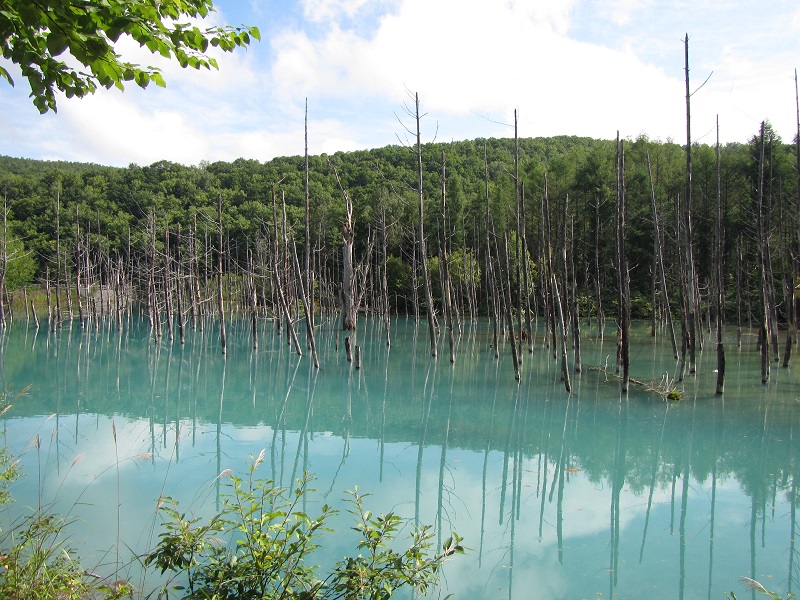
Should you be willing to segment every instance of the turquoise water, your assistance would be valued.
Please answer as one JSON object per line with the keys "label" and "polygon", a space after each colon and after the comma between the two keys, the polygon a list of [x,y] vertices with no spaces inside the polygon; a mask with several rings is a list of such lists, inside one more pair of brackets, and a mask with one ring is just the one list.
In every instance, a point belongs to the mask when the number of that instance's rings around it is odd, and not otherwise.
{"label": "turquoise water", "polygon": [[[305,509],[312,513],[325,502],[338,506],[354,486],[370,494],[367,507],[376,512],[395,511],[413,522],[432,524],[440,540],[457,530],[471,552],[447,565],[441,592],[460,598],[723,598],[726,590],[747,596],[738,579],[746,575],[781,593],[798,591],[798,558],[794,539],[800,447],[800,382],[796,358],[788,370],[773,366],[770,384],[762,385],[754,339],[748,335],[739,351],[729,339],[725,398],[714,397],[716,356],[710,349],[700,356],[698,375],[682,382],[683,400],[675,404],[635,387],[624,399],[612,374],[590,368],[573,375],[573,394],[567,394],[560,379],[560,364],[538,344],[533,355],[525,353],[520,385],[515,382],[507,346],[495,360],[487,322],[465,326],[459,339],[456,364],[450,365],[445,340],[440,341],[440,358],[430,359],[427,327],[403,319],[392,322],[392,347],[387,350],[382,325],[362,318],[356,338],[363,351],[363,368],[357,371],[346,360],[338,320],[320,324],[318,338],[321,369],[316,370],[263,322],[258,351],[253,351],[247,322],[235,320],[228,332],[228,355],[221,356],[215,324],[187,335],[187,342],[150,339],[146,321],[135,320],[120,333],[111,325],[83,330],[77,323],[54,333],[17,322],[2,335],[2,384],[14,393],[31,386],[4,417],[5,442],[21,455],[27,476],[13,486],[17,503],[5,511],[4,521],[42,503],[72,517],[71,542],[91,570],[137,577],[131,554],[153,546],[159,532],[156,505],[161,494],[177,498],[184,509],[210,515],[224,490],[217,475],[228,468],[245,472],[250,456],[266,450],[259,474],[287,486],[306,470],[317,477]],[[651,338],[643,326],[633,337],[631,375],[647,382],[675,376],[667,339]],[[588,335],[582,345],[586,366],[614,364],[614,339]],[[353,547],[347,515],[342,514],[324,543],[327,555],[337,558]]]}

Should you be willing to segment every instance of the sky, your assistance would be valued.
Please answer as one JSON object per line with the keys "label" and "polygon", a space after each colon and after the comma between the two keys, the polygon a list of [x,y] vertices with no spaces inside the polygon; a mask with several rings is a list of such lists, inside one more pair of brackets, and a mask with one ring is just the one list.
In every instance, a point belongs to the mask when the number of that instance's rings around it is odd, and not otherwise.
{"label": "sky", "polygon": [[715,144],[718,117],[721,142],[746,142],[767,118],[785,142],[793,141],[797,127],[795,71],[800,65],[800,3],[793,0],[341,0],[214,0],[215,11],[208,24],[258,25],[263,38],[245,50],[218,54],[219,71],[183,69],[127,41],[117,48],[133,62],[161,67],[167,88],[127,86],[124,92],[103,89],[84,99],[58,98],[58,112],[40,115],[29,98],[30,88],[14,66],[0,60],[16,80],[13,88],[0,79],[0,155],[48,160],[66,160],[116,166],[145,165],[164,160],[190,165],[243,158],[261,160],[303,154],[305,105],[308,109],[308,148],[311,155],[408,143],[414,93],[420,97],[422,140],[445,142],[486,137],[512,137],[515,110],[520,137],[575,135],[606,139],[648,137],[655,140],[685,142],[684,35],[689,34],[692,141]]}

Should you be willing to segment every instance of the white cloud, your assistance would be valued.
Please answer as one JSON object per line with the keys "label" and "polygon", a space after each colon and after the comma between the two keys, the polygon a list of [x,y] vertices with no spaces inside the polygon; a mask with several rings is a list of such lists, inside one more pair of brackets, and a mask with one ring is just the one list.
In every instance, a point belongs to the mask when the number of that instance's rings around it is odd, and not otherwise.
{"label": "white cloud", "polygon": [[83,101],[61,99],[58,116],[38,117],[21,82],[16,90],[0,89],[0,153],[127,165],[131,161],[147,164],[163,159],[192,164],[205,160],[231,160],[240,156],[262,160],[302,152],[304,100],[309,99],[310,150],[314,153],[395,144],[407,91],[418,92],[430,135],[437,129],[439,141],[511,134],[511,129],[494,122],[511,123],[514,108],[519,108],[521,136],[569,134],[611,138],[618,129],[624,137],[646,133],[654,139],[682,138],[684,113],[682,36],[690,31],[693,89],[713,70],[712,79],[693,99],[693,132],[704,142],[719,112],[724,140],[744,141],[766,116],[787,140],[794,132],[793,70],[796,65],[800,13],[793,4],[782,1],[756,10],[742,1],[720,10],[718,3],[686,0],[667,6],[647,0],[564,0],[545,3],[515,0],[305,0],[296,10],[262,0],[245,3],[220,0],[214,23],[225,22],[227,16],[259,26],[265,35],[263,43],[229,54],[213,51],[221,70],[201,73],[180,68],[174,61],[163,61],[131,43],[123,49],[136,62],[161,66],[168,89],[102,91]]}
{"label": "white cloud", "polygon": [[[274,42],[277,58],[272,77],[282,99],[322,96],[328,99],[356,98],[363,102],[365,98],[401,106],[404,87],[419,92],[424,109],[443,121],[451,117],[480,113],[509,115],[509,107],[518,106],[529,116],[531,128],[524,135],[544,135],[564,133],[611,136],[617,126],[634,135],[654,125],[646,115],[654,100],[667,100],[673,87],[677,95],[676,118],[680,115],[680,88],[658,70],[640,62],[631,54],[571,39],[561,33],[567,30],[572,2],[555,3],[546,9],[530,11],[524,3],[407,0],[398,11],[383,18],[374,36],[366,39],[332,25],[326,37],[316,41],[301,32],[292,32]],[[659,111],[658,119],[664,121],[664,111]]]}
{"label": "white cloud", "polygon": [[369,0],[303,0],[303,4],[304,14],[307,19],[318,22],[332,19],[341,15],[352,16],[355,14],[367,4]]}

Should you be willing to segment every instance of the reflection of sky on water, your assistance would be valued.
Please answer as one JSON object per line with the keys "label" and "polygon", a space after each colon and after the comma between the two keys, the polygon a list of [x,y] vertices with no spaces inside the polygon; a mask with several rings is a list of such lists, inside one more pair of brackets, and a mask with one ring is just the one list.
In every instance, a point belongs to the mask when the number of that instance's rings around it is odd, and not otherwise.
{"label": "reflection of sky on water", "polygon": [[[356,486],[369,495],[367,507],[432,524],[439,539],[453,530],[463,536],[471,554],[447,565],[445,590],[460,598],[680,597],[718,597],[735,586],[739,576],[754,573],[782,592],[788,587],[791,510],[786,498],[798,462],[790,417],[796,416],[796,399],[762,401],[763,389],[749,385],[738,395],[731,376],[725,407],[700,400],[670,407],[635,395],[620,409],[614,385],[585,373],[577,394],[568,400],[542,356],[527,357],[530,376],[517,395],[512,377],[494,364],[463,358],[452,382],[443,360],[430,371],[428,359],[406,357],[401,338],[390,355],[401,363],[387,371],[379,357],[366,360],[364,373],[349,376],[346,362],[330,362],[316,375],[288,354],[267,350],[255,367],[234,356],[227,359],[224,389],[211,335],[208,354],[189,346],[180,354],[143,352],[127,339],[128,356],[118,359],[115,343],[83,350],[83,376],[72,376],[68,352],[53,358],[54,341],[41,356],[22,345],[44,374],[56,367],[58,377],[39,377],[29,399],[21,399],[5,424],[9,446],[24,449],[25,478],[14,486],[19,502],[8,514],[38,502],[40,477],[43,501],[76,519],[72,542],[89,561],[108,564],[114,560],[118,516],[122,560],[152,545],[158,534],[156,507],[160,493],[178,499],[183,509],[208,514],[214,509],[223,483],[215,477],[228,467],[245,473],[248,457],[267,449],[259,475],[289,485],[306,470],[316,475],[307,510],[328,502],[343,508],[323,546],[330,556],[339,557],[355,548],[343,499]],[[797,393],[792,373],[773,387]],[[56,405],[41,396],[57,397],[61,411],[48,418]],[[39,452],[27,444],[38,434],[42,440]],[[91,411],[104,393],[105,412]],[[613,476],[621,464],[623,478]]]}

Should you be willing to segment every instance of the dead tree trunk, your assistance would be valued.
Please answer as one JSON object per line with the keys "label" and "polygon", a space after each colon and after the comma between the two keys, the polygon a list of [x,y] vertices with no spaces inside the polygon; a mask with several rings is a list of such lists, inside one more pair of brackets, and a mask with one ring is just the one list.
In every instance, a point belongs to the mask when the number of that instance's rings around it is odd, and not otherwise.
{"label": "dead tree trunk", "polygon": [[716,395],[724,394],[725,364],[725,353],[723,339],[724,290],[723,283],[723,243],[722,218],[721,183],[720,150],[719,137],[719,122],[717,117],[716,165],[717,188],[716,201],[715,255],[716,303],[717,363]]}
{"label": "dead tree trunk", "polygon": [[435,316],[430,279],[427,266],[425,237],[424,232],[423,178],[422,150],[420,128],[420,108],[418,94],[415,94],[416,149],[417,185],[418,211],[418,254],[422,273],[430,340],[431,356],[437,357],[437,342]]}
{"label": "dead tree trunk", "polygon": [[380,209],[381,227],[381,239],[383,266],[381,273],[381,280],[384,328],[385,332],[386,346],[391,348],[390,323],[390,302],[388,292],[387,270],[388,258],[387,232],[386,213],[386,207],[382,204]]}
{"label": "dead tree trunk", "polygon": [[312,344],[314,324],[314,279],[312,271],[311,250],[310,219],[309,157],[308,150],[308,102],[306,98],[305,115],[305,154],[304,177],[305,219],[305,232],[304,241],[305,245],[304,280],[304,287],[309,305],[309,314],[307,318],[307,343],[311,346]]}
{"label": "dead tree trunk", "polygon": [[511,309],[510,263],[508,241],[508,232],[504,231],[504,238],[505,271],[504,284],[504,298],[506,309],[506,319],[510,337],[510,342],[512,353],[512,358],[515,380],[520,381],[521,380],[518,356],[518,349],[516,340],[514,334],[514,327]]}
{"label": "dead tree trunk", "polygon": [[574,218],[570,226],[572,242],[570,245],[574,250],[570,253],[571,275],[571,306],[572,336],[574,363],[574,370],[578,373],[582,373],[582,365],[579,312],[579,307],[577,291],[577,282],[574,246]]}
{"label": "dead tree trunk", "polygon": [[[273,260],[274,266],[272,270],[273,278],[273,287],[278,299],[278,303],[281,311],[286,322],[291,342],[294,346],[295,350],[298,355],[302,355],[302,349],[299,343],[289,310],[288,305],[279,274],[279,270],[278,266],[280,265],[278,227],[276,202],[274,185],[273,187],[272,194],[273,222]],[[280,318],[275,319],[280,323]]]}
{"label": "dead tree trunk", "polygon": [[761,342],[761,375],[763,384],[768,384],[770,373],[769,345],[770,347],[769,324],[771,310],[768,289],[768,271],[766,263],[767,257],[765,251],[768,232],[764,230],[766,226],[764,187],[764,161],[765,157],[764,142],[764,123],[762,122],[760,132],[759,172],[758,179],[757,202],[757,237],[758,253],[759,283],[762,308],[759,326],[759,335]]}
{"label": "dead tree trunk", "polygon": [[520,189],[521,185],[519,174],[519,145],[517,112],[515,108],[514,115],[514,183],[515,207],[516,235],[515,244],[517,289],[516,300],[517,326],[516,333],[518,337],[518,359],[521,365],[523,361],[523,355],[522,351],[525,334],[523,327],[522,302],[523,288],[522,284],[523,280],[522,273],[523,249],[522,244],[522,229],[524,229],[524,223],[522,218],[521,197]]}
{"label": "dead tree trunk", "polygon": [[455,347],[453,325],[453,319],[452,288],[449,271],[448,260],[448,240],[449,224],[447,216],[446,199],[446,162],[445,153],[442,151],[442,171],[441,178],[442,182],[441,205],[440,274],[442,293],[442,299],[444,308],[445,324],[448,333],[449,351],[450,362],[455,363]]}
{"label": "dead tree trunk", "polygon": [[[793,326],[788,335],[793,336],[795,343],[800,344],[798,337],[798,332],[800,328],[800,298],[795,290],[800,272],[800,93],[798,89],[798,77],[797,70],[795,70],[796,106],[796,132],[795,145],[796,155],[797,199],[796,205],[797,209],[797,221],[795,230],[797,237],[795,251],[790,271],[791,277],[788,288],[789,294],[789,303],[787,307],[787,312],[791,313]],[[786,352],[783,366],[788,368],[791,356],[791,341],[787,340]]]}
{"label": "dead tree trunk", "polygon": [[302,275],[295,245],[292,239],[292,250],[294,261],[296,275],[300,286],[300,296],[307,324],[307,330],[308,340],[312,356],[314,367],[318,369],[320,368],[317,352],[313,326],[310,322],[312,318],[311,307],[307,293],[304,287]]}
{"label": "dead tree trunk", "polygon": [[[79,315],[79,322],[83,327],[85,323],[85,317],[81,289],[82,254],[81,239],[81,235],[79,219],[79,212],[77,204],[76,207],[76,217],[75,221],[76,229],[76,250],[75,263],[76,291]],[[68,285],[68,296],[70,295]]]}
{"label": "dead tree trunk", "polygon": [[5,193],[3,198],[2,219],[2,239],[0,239],[0,328],[5,329],[7,324],[5,314],[5,307],[3,303],[3,292],[5,288],[5,283],[8,264],[8,251],[7,242],[8,238],[7,223],[7,216],[8,212],[7,203],[7,197]]}
{"label": "dead tree trunk", "polygon": [[529,263],[528,259],[529,251],[526,229],[525,195],[524,182],[521,183],[520,200],[521,239],[522,253],[523,277],[524,292],[523,297],[523,309],[525,313],[525,337],[527,338],[528,352],[532,354],[534,350],[534,337],[533,333],[530,297],[531,299],[531,283]]}
{"label": "dead tree trunk", "polygon": [[487,155],[486,146],[484,143],[485,183],[486,221],[485,225],[486,229],[486,270],[487,292],[487,311],[491,316],[493,328],[493,346],[495,358],[499,358],[499,352],[498,329],[501,326],[499,320],[499,302],[497,280],[494,269],[494,265],[490,233],[492,229],[491,225],[490,206],[489,181],[488,160]]}
{"label": "dead tree trunk", "polygon": [[179,336],[181,345],[185,345],[185,328],[184,319],[183,296],[183,265],[181,244],[182,240],[180,223],[177,226],[177,241],[176,248],[177,260],[175,282],[176,313],[179,332]]}
{"label": "dead tree trunk", "polygon": [[599,244],[601,228],[600,212],[601,198],[595,198],[595,205],[594,260],[595,274],[595,290],[596,312],[598,332],[602,342],[604,336],[605,320],[605,315],[602,306],[601,279],[600,270],[600,249]]}
{"label": "dead tree trunk", "polygon": [[684,204],[684,249],[686,257],[686,286],[688,312],[686,316],[688,331],[689,374],[696,373],[696,342],[697,304],[695,283],[696,279],[694,268],[693,251],[692,245],[693,241],[692,230],[692,150],[690,104],[689,70],[688,33],[685,38],[685,76],[686,98],[686,125],[687,135],[685,151],[686,155],[686,182]]}
{"label": "dead tree trunk", "polygon": [[59,179],[57,183],[56,194],[55,213],[56,221],[55,225],[56,237],[56,256],[57,260],[55,286],[55,318],[51,319],[52,331],[55,331],[57,324],[60,324],[62,317],[60,293],[61,263],[60,236],[60,195],[61,183]]}
{"label": "dead tree trunk", "polygon": [[654,225],[654,240],[656,252],[656,264],[658,271],[665,313],[666,323],[670,337],[674,358],[678,360],[678,351],[673,323],[671,313],[662,245],[662,238],[660,230],[658,213],[651,167],[649,151],[647,153],[647,165],[651,196],[651,203]]}
{"label": "dead tree trunk", "polygon": [[621,390],[623,394],[627,394],[629,385],[629,352],[630,344],[629,340],[630,318],[630,292],[626,253],[626,227],[624,149],[624,144],[617,135],[617,208],[616,227],[617,269],[619,292],[619,363],[621,370]]}
{"label": "dead tree trunk", "polygon": [[224,251],[223,240],[222,209],[222,202],[221,193],[218,193],[217,213],[218,219],[218,251],[217,274],[218,303],[220,326],[220,334],[221,350],[223,355],[227,355],[227,344],[226,327],[224,305],[223,280],[223,255]]}
{"label": "dead tree trunk", "polygon": [[170,284],[170,256],[169,233],[168,226],[165,230],[164,242],[165,240],[164,253],[164,274],[163,279],[165,303],[165,309],[168,331],[169,340],[172,341],[174,337],[173,323],[171,303]]}
{"label": "dead tree trunk", "polygon": [[355,331],[357,318],[356,307],[356,279],[355,275],[353,253],[354,239],[353,206],[349,195],[343,186],[335,167],[331,164],[333,170],[345,202],[345,219],[342,225],[342,278],[341,291],[342,313],[342,329],[346,331]]}

